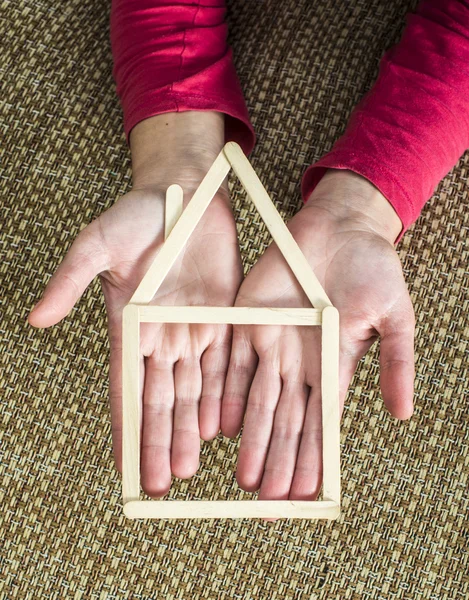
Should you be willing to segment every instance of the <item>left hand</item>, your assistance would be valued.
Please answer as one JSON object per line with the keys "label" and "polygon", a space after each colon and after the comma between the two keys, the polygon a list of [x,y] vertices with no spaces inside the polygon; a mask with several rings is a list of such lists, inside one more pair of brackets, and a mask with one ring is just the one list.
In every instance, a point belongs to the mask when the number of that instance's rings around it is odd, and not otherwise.
{"label": "left hand", "polygon": [[[401,221],[390,204],[370,182],[351,172],[330,170],[323,177],[305,207],[289,222],[288,226],[340,316],[340,408],[342,412],[347,390],[358,362],[380,335],[380,385],[385,404],[392,415],[399,419],[408,419],[413,413],[414,352],[414,313],[398,256],[392,244],[401,230]],[[239,486],[250,493],[259,489],[259,499],[283,499],[314,500],[318,495],[322,480],[322,440],[320,374],[320,328],[283,326],[235,326],[233,335],[232,351],[222,405],[222,433],[230,438],[238,435],[245,417],[236,475]],[[235,306],[309,307],[309,302],[276,245],[272,244],[246,277],[239,291]]]}
{"label": "left hand", "polygon": [[[224,139],[224,118],[219,112],[184,111],[180,113],[162,114],[140,122],[132,131],[131,138],[134,188],[80,232],[63,261],[48,283],[41,302],[30,312],[29,321],[35,327],[50,327],[67,315],[92,279],[99,274],[105,298],[110,344],[110,389],[111,419],[115,461],[118,469],[122,471],[122,312],[157,253],[163,241],[165,193],[169,184],[178,183],[184,188],[186,202],[190,199],[222,148]],[[148,495],[158,497],[167,495],[173,477],[189,478],[199,467],[200,439],[210,440],[218,434],[220,426],[221,400],[231,345],[231,327],[211,324],[169,324],[145,323],[141,326],[140,346],[141,460],[141,486]],[[151,302],[160,305],[232,306],[243,277],[235,221],[231,210],[226,178]]]}

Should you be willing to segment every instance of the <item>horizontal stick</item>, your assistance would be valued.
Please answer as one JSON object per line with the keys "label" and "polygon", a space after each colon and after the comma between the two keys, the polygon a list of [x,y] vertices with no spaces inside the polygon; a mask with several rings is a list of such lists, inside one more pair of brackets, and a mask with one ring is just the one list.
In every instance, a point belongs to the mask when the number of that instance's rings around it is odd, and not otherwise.
{"label": "horizontal stick", "polygon": [[182,307],[147,305],[139,305],[139,322],[168,323],[202,323],[235,324],[282,325],[317,326],[322,324],[322,311],[310,308],[286,308],[242,307],[224,307],[186,306]]}
{"label": "horizontal stick", "polygon": [[135,501],[127,502],[124,506],[124,514],[130,519],[145,518],[174,519],[217,518],[292,518],[315,519],[337,519],[340,513],[340,509],[336,503],[331,501],[275,501],[271,500],[233,501],[187,501],[152,500],[148,501]]}

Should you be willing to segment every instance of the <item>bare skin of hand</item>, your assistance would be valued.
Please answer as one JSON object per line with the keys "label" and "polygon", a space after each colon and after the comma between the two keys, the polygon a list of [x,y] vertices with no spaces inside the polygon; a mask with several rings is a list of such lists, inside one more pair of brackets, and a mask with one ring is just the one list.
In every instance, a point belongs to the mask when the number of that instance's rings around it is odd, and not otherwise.
{"label": "bare skin of hand", "polygon": [[[168,493],[172,474],[183,479],[192,476],[198,468],[200,439],[211,440],[221,430],[229,438],[238,434],[245,419],[237,472],[238,485],[249,491],[260,489],[260,499],[315,499],[321,483],[321,452],[319,340],[317,328],[236,327],[231,348],[231,330],[228,326],[144,324],[141,331],[142,391],[142,487],[150,496],[159,497]],[[414,314],[393,243],[402,224],[388,202],[367,181],[351,173],[331,171],[324,176],[308,203],[288,225],[341,316],[340,388],[342,408],[347,388],[358,361],[381,335],[381,387],[385,403],[393,415],[402,419],[412,415]],[[164,192],[171,183],[181,184],[187,202],[224,144],[223,117],[218,113],[188,113],[160,115],[136,125],[131,137],[134,188],[82,231],[45,289],[42,301],[32,311],[28,320],[35,327],[48,327],[65,318],[96,274],[100,276],[106,303],[111,350],[110,385],[113,444],[117,468],[121,469],[122,416],[121,411],[121,313],[163,243]],[[237,236],[225,183],[200,222],[183,253],[152,302],[169,305],[234,305],[274,306],[310,306],[275,245],[270,247],[243,283]]]}
{"label": "bare skin of hand", "polygon": [[[398,419],[408,419],[413,411],[414,351],[414,313],[398,257],[393,244],[401,229],[401,223],[393,208],[372,184],[354,173],[330,170],[323,177],[307,203],[290,222],[288,226],[332,302],[340,312],[340,402],[342,411],[347,390],[358,362],[380,335],[380,382],[383,399],[391,414]],[[236,436],[244,423],[236,474],[239,485],[246,491],[259,491],[259,499],[283,499],[312,500],[317,498],[322,479],[320,364],[320,329],[304,327],[235,326],[233,334],[232,350],[222,406],[222,433],[230,438]],[[272,244],[252,269],[240,287],[235,304],[241,306],[309,307],[309,302],[276,246]]]}
{"label": "bare skin of hand", "polygon": [[[179,183],[184,189],[187,202],[223,146],[224,140],[224,122],[221,113],[186,112],[163,115],[141,122],[132,132],[131,141],[134,188],[81,232],[47,286],[41,302],[30,314],[28,322],[37,327],[50,327],[66,316],[94,277],[99,274],[106,303],[110,344],[110,390],[113,445],[117,468],[121,470],[122,419],[121,406],[121,313],[163,243],[165,191],[170,184]],[[141,326],[141,357],[143,418],[142,435],[141,478],[143,490],[153,497],[164,496],[170,488],[172,475],[181,478],[191,477],[198,469],[201,438],[209,441],[220,431],[221,402],[231,346],[231,327],[219,325],[145,324]],[[183,252],[151,303],[169,305],[205,305],[232,306],[242,279],[242,271],[235,224],[225,184],[214,198]]]}

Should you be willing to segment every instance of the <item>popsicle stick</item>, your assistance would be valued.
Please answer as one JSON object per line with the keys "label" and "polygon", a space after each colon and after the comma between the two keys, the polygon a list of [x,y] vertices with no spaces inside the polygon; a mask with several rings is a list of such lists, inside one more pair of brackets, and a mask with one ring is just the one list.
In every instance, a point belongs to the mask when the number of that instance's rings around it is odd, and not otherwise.
{"label": "popsicle stick", "polygon": [[234,142],[228,142],[223,150],[233,169],[260,214],[273,238],[311,303],[316,309],[321,309],[332,304],[313,271],[304,255],[273,204],[269,196],[250,163],[239,146]]}
{"label": "popsicle stick", "polygon": [[331,500],[340,506],[340,420],[339,397],[339,313],[334,306],[324,308],[322,318],[322,358],[321,362],[322,376],[321,382],[322,398],[323,472],[323,500]]}
{"label": "popsicle stick", "polygon": [[150,501],[129,502],[124,507],[124,514],[131,519],[142,518],[175,519],[220,518],[276,518],[335,519],[339,516],[340,510],[337,504],[331,501],[261,501],[257,500],[247,501],[187,501],[156,500]]}
{"label": "popsicle stick", "polygon": [[131,304],[145,304],[150,302],[196,227],[208,206],[230,170],[230,164],[222,151],[218,156],[204,178],[180,217],[145,275],[130,300]]}
{"label": "popsicle stick", "polygon": [[140,362],[139,333],[140,328],[138,314],[138,306],[127,305],[123,311],[122,348],[123,367],[122,372],[122,410],[123,414],[122,449],[123,502],[138,500],[140,496],[140,418],[139,373]]}
{"label": "popsicle stick", "polygon": [[140,322],[166,323],[201,323],[224,324],[288,325],[309,326],[321,325],[323,311],[311,308],[268,308],[246,307],[222,307],[188,306],[181,307],[165,306],[141,305],[139,309],[139,316]]}
{"label": "popsicle stick", "polygon": [[175,184],[169,186],[166,192],[165,207],[165,241],[174,227],[174,226],[182,214],[183,208],[183,190],[179,185]]}

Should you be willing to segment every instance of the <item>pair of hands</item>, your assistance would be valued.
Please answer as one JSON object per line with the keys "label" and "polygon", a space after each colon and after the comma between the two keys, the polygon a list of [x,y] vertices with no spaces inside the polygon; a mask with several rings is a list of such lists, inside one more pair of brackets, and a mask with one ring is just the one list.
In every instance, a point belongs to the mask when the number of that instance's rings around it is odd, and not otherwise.
{"label": "pair of hands", "polygon": [[[203,324],[142,324],[141,339],[143,425],[142,429],[141,480],[145,493],[158,498],[169,492],[171,477],[190,478],[199,468],[200,439],[211,440],[221,431],[227,437],[237,437],[244,422],[236,475],[240,487],[251,492],[259,489],[259,499],[316,499],[322,480],[320,369],[320,331],[316,328],[269,326],[230,326]],[[340,409],[358,362],[380,335],[381,394],[390,413],[401,420],[411,416],[413,409],[414,353],[414,313],[393,242],[402,227],[399,219],[385,198],[368,181],[350,172],[328,171],[308,201],[287,225],[340,315]],[[113,445],[117,469],[121,469],[122,420],[121,401],[121,313],[163,242],[165,189],[173,182],[182,185],[187,203],[224,143],[223,122],[220,113],[180,113],[159,116],[137,125],[131,136],[134,188],[80,233],[28,318],[35,327],[48,327],[65,318],[96,274],[100,276],[107,310],[110,345],[110,390]],[[309,302],[274,243],[270,246],[244,280],[236,230],[225,181],[152,302],[167,305],[309,307]]]}

